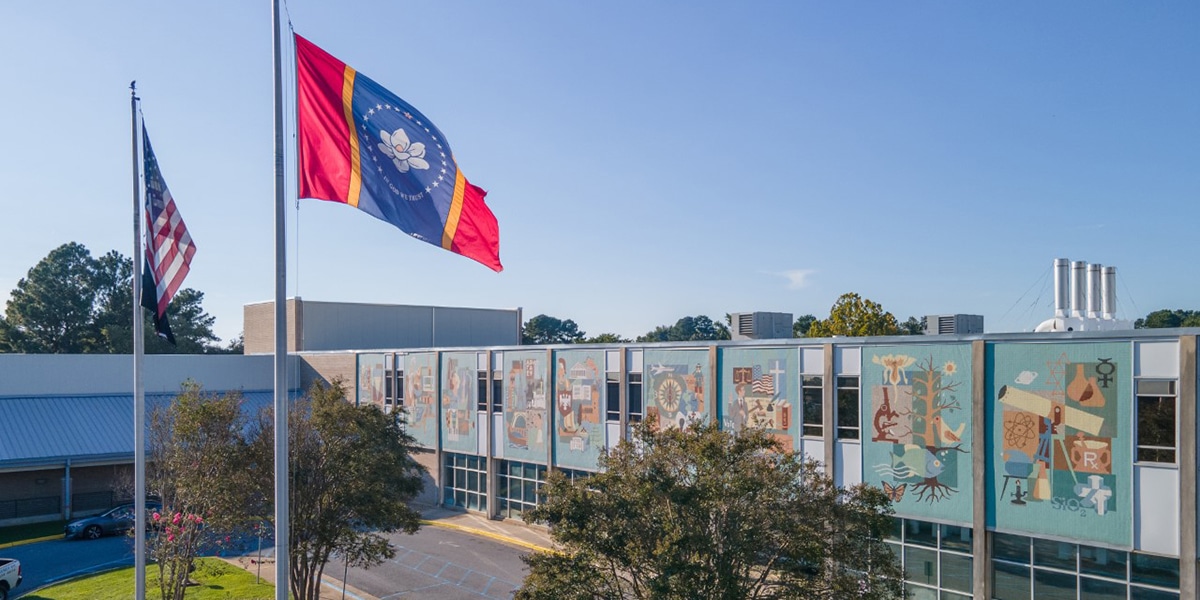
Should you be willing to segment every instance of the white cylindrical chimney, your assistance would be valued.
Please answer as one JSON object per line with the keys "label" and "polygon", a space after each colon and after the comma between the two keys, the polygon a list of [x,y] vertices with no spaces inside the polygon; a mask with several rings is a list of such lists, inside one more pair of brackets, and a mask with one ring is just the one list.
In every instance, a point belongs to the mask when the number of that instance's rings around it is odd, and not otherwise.
{"label": "white cylindrical chimney", "polygon": [[1087,277],[1087,317],[1095,319],[1100,317],[1101,307],[1101,271],[1102,265],[1096,263],[1088,264]]}
{"label": "white cylindrical chimney", "polygon": [[1086,304],[1086,263],[1082,261],[1073,261],[1070,281],[1071,297],[1071,317],[1083,318]]}
{"label": "white cylindrical chimney", "polygon": [[1054,259],[1053,265],[1054,285],[1054,301],[1055,317],[1061,318],[1066,317],[1069,305],[1069,274],[1071,261],[1066,258]]}
{"label": "white cylindrical chimney", "polygon": [[1116,267],[1110,266],[1103,268],[1101,282],[1102,310],[1104,319],[1109,320],[1115,319],[1116,303]]}

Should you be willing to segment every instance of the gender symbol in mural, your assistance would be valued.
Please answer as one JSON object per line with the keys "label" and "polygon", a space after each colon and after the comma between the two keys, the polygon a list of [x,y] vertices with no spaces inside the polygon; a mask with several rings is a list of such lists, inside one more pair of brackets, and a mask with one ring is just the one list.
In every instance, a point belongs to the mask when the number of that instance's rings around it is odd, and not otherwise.
{"label": "gender symbol in mural", "polygon": [[410,434],[423,446],[434,447],[437,442],[436,433],[437,421],[436,398],[436,381],[433,366],[434,354],[414,354],[405,356],[404,399],[405,419]]}
{"label": "gender symbol in mural", "polygon": [[604,439],[601,389],[604,380],[599,365],[603,364],[604,356],[602,352],[576,352],[564,351],[555,354],[555,400],[557,413],[556,430],[556,463],[563,465],[595,470]]}
{"label": "gender symbol in mural", "polygon": [[[906,499],[913,502],[940,503],[959,493],[970,477],[960,477],[960,455],[968,454],[970,449],[966,442],[969,412],[965,410],[958,397],[963,382],[958,363],[952,359],[936,359],[932,354],[921,359],[897,353],[871,355],[870,363],[880,367],[880,379],[871,388],[871,411],[864,415],[871,442],[864,451],[869,464],[879,478],[880,484],[893,502],[898,503]],[[888,448],[887,454],[880,453],[881,445]],[[940,348],[939,356],[946,351]]]}
{"label": "gender symbol in mural", "polygon": [[746,427],[757,427],[767,431],[782,444],[784,450],[795,450],[795,439],[793,430],[795,415],[794,399],[789,397],[788,379],[794,375],[794,369],[785,357],[770,357],[760,353],[767,352],[780,356],[771,351],[747,350],[741,352],[729,351],[724,355],[731,366],[726,367],[729,381],[723,425],[732,430],[739,430]]}
{"label": "gender symbol in mural", "polygon": [[[1020,379],[999,387],[996,397],[1002,406],[1001,420],[1003,433],[1001,441],[1002,479],[1000,499],[1011,498],[1010,503],[1020,506],[1043,502],[1073,502],[1102,516],[1110,510],[1115,482],[1112,470],[1116,415],[1106,395],[1115,396],[1116,369],[1111,357],[1084,363],[1069,362],[1065,353],[1056,360],[1047,363],[1049,376],[1043,386],[1016,383]],[[1011,496],[1007,496],[1011,484]]]}
{"label": "gender symbol in mural", "polygon": [[659,429],[670,427],[684,427],[692,421],[705,421],[711,409],[706,401],[705,386],[708,371],[704,366],[708,360],[708,351],[654,351],[648,350],[644,352],[645,369],[649,377],[649,385],[644,387],[644,401],[647,413],[647,419],[653,421]]}
{"label": "gender symbol in mural", "polygon": [[504,457],[544,462],[547,457],[546,449],[547,395],[545,375],[545,353],[507,353],[505,358],[510,366],[505,376],[504,401],[505,437],[507,449]]}
{"label": "gender symbol in mural", "polygon": [[477,409],[475,399],[478,392],[475,374],[476,355],[472,352],[444,355],[442,399],[444,447],[452,449],[473,452],[477,451],[475,431],[476,425],[475,413]]}

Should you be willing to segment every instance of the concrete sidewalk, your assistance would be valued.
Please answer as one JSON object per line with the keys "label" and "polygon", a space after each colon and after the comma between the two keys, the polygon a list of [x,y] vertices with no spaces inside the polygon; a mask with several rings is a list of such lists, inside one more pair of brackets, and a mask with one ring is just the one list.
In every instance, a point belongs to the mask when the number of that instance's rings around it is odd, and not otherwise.
{"label": "concrete sidewalk", "polygon": [[[461,511],[433,505],[413,505],[422,515],[422,527],[441,527],[491,539],[532,551],[553,551],[553,543],[546,527],[529,525],[519,520],[491,520],[480,514]],[[274,548],[263,547],[261,566],[255,555],[225,558],[226,562],[244,569],[252,573],[260,573],[264,581],[274,584]],[[379,600],[373,596],[351,585],[344,585],[340,579],[326,574],[322,579],[321,600],[342,600],[344,587],[346,598],[353,600]]]}

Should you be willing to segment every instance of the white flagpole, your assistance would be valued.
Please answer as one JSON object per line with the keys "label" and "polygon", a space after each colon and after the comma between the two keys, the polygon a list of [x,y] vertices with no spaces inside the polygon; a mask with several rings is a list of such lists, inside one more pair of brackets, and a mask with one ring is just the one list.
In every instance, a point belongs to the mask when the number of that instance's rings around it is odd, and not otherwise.
{"label": "white flagpole", "polygon": [[142,209],[140,198],[140,180],[138,114],[138,99],[136,95],[135,82],[131,82],[132,149],[133,169],[134,239],[132,261],[132,314],[134,401],[135,507],[135,600],[145,600],[146,552],[145,533],[146,529],[145,496],[146,459],[145,452],[145,406],[142,368],[143,358],[143,323],[141,302],[142,284],[142,259],[143,255],[141,235]]}
{"label": "white flagpole", "polygon": [[285,175],[285,160],[283,122],[282,41],[279,0],[272,0],[274,73],[275,183],[275,281],[274,350],[275,354],[274,405],[275,458],[274,462],[275,484],[275,564],[276,600],[289,600],[289,525],[288,416],[289,412],[286,373],[287,348],[286,331]]}

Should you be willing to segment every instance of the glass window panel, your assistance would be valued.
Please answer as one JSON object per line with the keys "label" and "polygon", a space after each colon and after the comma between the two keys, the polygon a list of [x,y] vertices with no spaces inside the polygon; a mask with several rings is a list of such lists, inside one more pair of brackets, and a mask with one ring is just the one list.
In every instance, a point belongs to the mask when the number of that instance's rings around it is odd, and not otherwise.
{"label": "glass window panel", "polygon": [[993,598],[1001,600],[1030,600],[1030,570],[1027,566],[993,562]]}
{"label": "glass window panel", "polygon": [[838,430],[837,435],[838,439],[858,439],[859,417],[859,401],[857,389],[838,389],[837,394],[837,416]]}
{"label": "glass window panel", "polygon": [[[802,390],[803,402],[802,406],[804,430],[804,435],[821,437],[822,433],[823,421],[823,400],[821,387],[814,388],[806,387]],[[820,377],[816,378],[819,384]]]}
{"label": "glass window panel", "polygon": [[941,591],[941,600],[969,600],[973,597],[971,595],[961,594],[956,593],[947,591]]}
{"label": "glass window panel", "polygon": [[493,411],[503,411],[503,401],[504,397],[503,388],[503,380],[493,380],[492,388],[493,392],[493,401],[492,403]]}
{"label": "glass window panel", "polygon": [[999,533],[993,534],[993,558],[1003,560],[1028,564],[1030,561],[1030,538],[1023,536]]}
{"label": "glass window panel", "polygon": [[859,384],[859,378],[856,376],[841,376],[836,378],[837,386],[839,388],[858,388]]}
{"label": "glass window panel", "polygon": [[[630,374],[630,382],[628,386],[628,408],[631,418],[635,416],[639,422],[643,412],[642,385],[640,381],[640,374]],[[636,375],[637,382],[632,381]]]}
{"label": "glass window panel", "polygon": [[1034,564],[1040,566],[1045,566],[1068,570],[1073,572],[1077,570],[1077,548],[1076,544],[1034,538],[1033,542]]}
{"label": "glass window panel", "polygon": [[1153,396],[1137,396],[1138,419],[1137,444],[1141,446],[1175,447],[1176,420],[1175,397]]}
{"label": "glass window panel", "polygon": [[523,492],[523,496],[522,500],[527,503],[532,504],[536,503],[536,483],[531,481],[525,481],[522,486]]}
{"label": "glass window panel", "polygon": [[932,547],[937,547],[937,527],[935,524],[917,520],[905,519],[905,542],[909,544],[914,544]]}
{"label": "glass window panel", "polygon": [[536,466],[531,463],[525,463],[522,475],[522,477],[526,478],[531,480],[536,479]]}
{"label": "glass window panel", "polygon": [[606,392],[606,419],[610,421],[618,421],[620,418],[620,400],[619,396],[620,390],[620,383],[618,374],[611,373],[607,375]]}
{"label": "glass window panel", "polygon": [[1179,559],[1137,553],[1132,555],[1131,576],[1131,582],[1140,583],[1175,589],[1179,588]]}
{"label": "glass window panel", "polygon": [[455,501],[456,506],[462,507],[466,507],[466,492],[461,490],[456,490],[454,495]]}
{"label": "glass window panel", "polygon": [[904,547],[905,556],[904,563],[906,580],[929,585],[937,585],[938,581],[937,555],[936,551],[913,547]]}
{"label": "glass window panel", "polygon": [[972,592],[972,567],[973,561],[971,557],[957,555],[943,552],[941,556],[940,575],[942,588],[966,592]]}
{"label": "glass window panel", "polygon": [[890,542],[885,542],[886,544],[893,553],[895,560],[900,561],[902,556],[903,550],[902,546],[897,543],[888,541]]}
{"label": "glass window panel", "polygon": [[889,531],[885,535],[885,539],[899,541],[902,539],[903,529],[903,520],[898,517],[894,517],[890,520],[892,521],[892,526]]}
{"label": "glass window panel", "polygon": [[938,593],[936,589],[928,588],[910,584],[906,584],[907,598],[910,600],[938,600]]}
{"label": "glass window panel", "polygon": [[1123,582],[1116,582],[1082,577],[1080,580],[1081,596],[1087,600],[1125,600],[1127,596],[1127,585]]}
{"label": "glass window panel", "polygon": [[1034,597],[1038,600],[1077,600],[1077,577],[1074,573],[1068,574],[1034,568]]}
{"label": "glass window panel", "polygon": [[480,482],[479,491],[484,494],[487,494],[488,488],[488,477],[486,473],[480,475]]}
{"label": "glass window panel", "polygon": [[1099,575],[1124,581],[1127,577],[1127,569],[1128,553],[1124,551],[1080,545],[1079,549],[1080,555],[1080,570],[1082,574]]}
{"label": "glass window panel", "polygon": [[1147,380],[1143,379],[1137,381],[1137,395],[1146,395],[1171,396],[1175,395],[1175,380]]}
{"label": "glass window panel", "polygon": [[972,538],[973,540],[972,528],[968,527],[953,525],[941,525],[941,548],[969,553],[973,553]]}
{"label": "glass window panel", "polygon": [[1140,588],[1136,586],[1130,586],[1130,600],[1179,600],[1180,596],[1178,592],[1170,592],[1145,588]]}

